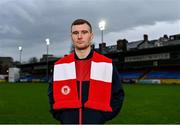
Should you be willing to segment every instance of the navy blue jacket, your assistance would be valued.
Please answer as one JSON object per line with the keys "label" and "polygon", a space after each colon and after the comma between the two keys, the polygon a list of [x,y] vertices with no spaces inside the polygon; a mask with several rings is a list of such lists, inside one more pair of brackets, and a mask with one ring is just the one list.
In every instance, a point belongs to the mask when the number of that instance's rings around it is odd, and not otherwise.
{"label": "navy blue jacket", "polygon": [[[111,104],[110,102],[113,111],[111,112],[104,112],[102,111],[85,108],[83,106],[82,111],[82,123],[85,124],[102,124],[109,120],[110,120],[116,116],[120,111],[123,103],[124,97],[124,92],[120,80],[118,72],[114,65],[113,66],[113,74],[112,83],[111,100]],[[53,102],[54,104],[53,94],[53,90],[52,86],[53,86],[52,82],[54,80],[50,80],[52,81],[49,83],[48,93],[50,106],[50,111],[52,115],[55,119],[59,121],[63,124],[78,124],[79,122],[79,109],[67,109],[55,110],[52,108]],[[83,104],[87,101],[88,97],[89,87],[90,82],[88,81],[83,81],[82,88],[82,104]],[[93,50],[91,52],[86,59],[88,59],[92,57]],[[79,81],[77,81],[77,88],[79,88]],[[75,54],[75,58],[78,59],[78,58]]]}

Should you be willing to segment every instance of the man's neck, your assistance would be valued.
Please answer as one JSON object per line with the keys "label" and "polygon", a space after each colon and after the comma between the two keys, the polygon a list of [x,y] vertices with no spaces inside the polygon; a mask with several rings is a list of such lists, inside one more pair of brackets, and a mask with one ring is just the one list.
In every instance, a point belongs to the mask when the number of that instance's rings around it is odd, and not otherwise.
{"label": "man's neck", "polygon": [[75,52],[79,59],[83,59],[87,57],[89,54],[91,50],[90,46],[89,48],[85,49],[86,50],[81,50],[75,49]]}

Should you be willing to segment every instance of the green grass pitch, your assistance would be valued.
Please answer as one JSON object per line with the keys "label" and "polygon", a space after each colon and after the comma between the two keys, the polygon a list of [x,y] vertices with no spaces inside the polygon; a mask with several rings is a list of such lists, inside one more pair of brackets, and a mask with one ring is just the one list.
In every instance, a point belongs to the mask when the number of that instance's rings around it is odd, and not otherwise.
{"label": "green grass pitch", "polygon": [[[130,85],[124,84],[125,96],[125,100],[120,114],[114,119],[106,123],[112,124],[116,123],[117,124],[133,124],[137,123],[140,124],[144,124],[148,123],[151,124],[155,123],[160,124],[173,124],[180,123],[180,85],[142,85],[134,84]],[[0,83],[0,124],[6,124],[4,123],[15,124],[27,124],[25,123],[32,124],[57,124],[60,122],[55,121],[51,116],[49,112],[49,108],[47,92],[48,84],[44,83],[17,83],[13,84],[7,83]]]}

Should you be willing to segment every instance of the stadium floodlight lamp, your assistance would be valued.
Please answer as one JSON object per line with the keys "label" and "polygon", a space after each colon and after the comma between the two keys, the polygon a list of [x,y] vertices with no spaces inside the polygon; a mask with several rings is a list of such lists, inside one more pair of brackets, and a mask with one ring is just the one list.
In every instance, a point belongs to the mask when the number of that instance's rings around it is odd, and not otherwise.
{"label": "stadium floodlight lamp", "polygon": [[50,40],[51,39],[47,38],[44,40],[46,41],[46,45],[50,45]]}
{"label": "stadium floodlight lamp", "polygon": [[22,51],[22,46],[20,46],[18,47],[19,51]]}
{"label": "stadium floodlight lamp", "polygon": [[99,26],[100,30],[105,30],[105,28],[106,22],[103,20],[99,22]]}

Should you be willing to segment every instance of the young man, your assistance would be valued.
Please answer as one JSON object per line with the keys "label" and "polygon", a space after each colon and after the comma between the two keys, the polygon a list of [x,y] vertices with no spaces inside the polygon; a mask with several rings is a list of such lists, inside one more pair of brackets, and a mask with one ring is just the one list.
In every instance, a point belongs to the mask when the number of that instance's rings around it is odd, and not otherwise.
{"label": "young man", "polygon": [[51,112],[54,118],[64,124],[100,124],[112,119],[118,114],[122,106],[124,97],[124,93],[119,77],[118,72],[115,67],[112,63],[112,60],[98,53],[91,49],[91,45],[93,37],[92,29],[91,25],[88,21],[81,19],[77,19],[72,23],[71,28],[71,38],[75,49],[74,52],[55,62],[53,75],[53,79],[49,87],[49,97],[51,108]]}

